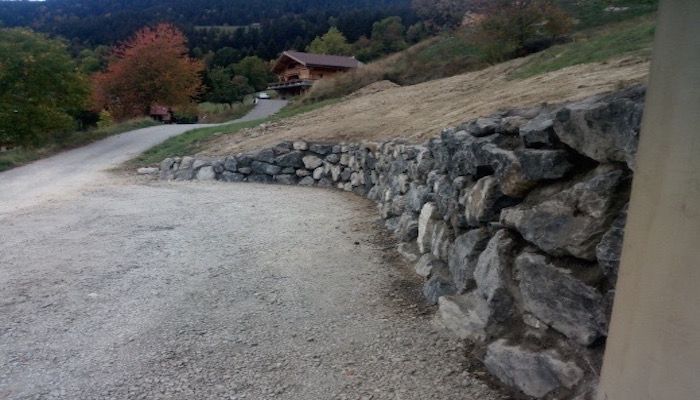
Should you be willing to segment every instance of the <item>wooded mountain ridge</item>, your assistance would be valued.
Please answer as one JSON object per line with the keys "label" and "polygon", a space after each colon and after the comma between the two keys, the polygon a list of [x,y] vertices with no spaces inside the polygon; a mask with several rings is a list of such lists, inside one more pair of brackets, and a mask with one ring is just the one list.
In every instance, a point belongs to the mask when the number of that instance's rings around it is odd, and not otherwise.
{"label": "wooded mountain ridge", "polygon": [[340,29],[352,40],[368,33],[373,22],[390,15],[397,15],[410,19],[414,18],[410,6],[410,0],[201,0],[49,0],[42,2],[21,0],[17,1],[0,1],[0,26],[12,27],[25,26],[40,31],[62,36],[74,42],[89,46],[114,43],[125,39],[140,27],[166,21],[174,23],[186,30],[193,31],[195,26],[246,26],[252,24],[260,24],[273,27],[277,25],[294,25],[297,32],[288,31],[283,33],[293,40],[299,35],[303,39],[312,32],[314,36],[328,29],[329,17],[346,26]]}

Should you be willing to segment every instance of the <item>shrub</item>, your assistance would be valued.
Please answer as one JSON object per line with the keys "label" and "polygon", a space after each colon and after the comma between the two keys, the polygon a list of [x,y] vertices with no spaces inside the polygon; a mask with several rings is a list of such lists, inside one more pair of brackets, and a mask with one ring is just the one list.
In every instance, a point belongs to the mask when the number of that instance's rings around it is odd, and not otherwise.
{"label": "shrub", "polygon": [[114,124],[114,120],[111,114],[108,110],[103,110],[99,112],[99,118],[97,123],[97,127],[101,129],[104,128],[111,126]]}
{"label": "shrub", "polygon": [[489,10],[476,28],[473,36],[475,45],[479,48],[485,61],[493,63],[524,55],[547,48],[571,30],[573,23],[571,17],[551,0],[498,0]]}

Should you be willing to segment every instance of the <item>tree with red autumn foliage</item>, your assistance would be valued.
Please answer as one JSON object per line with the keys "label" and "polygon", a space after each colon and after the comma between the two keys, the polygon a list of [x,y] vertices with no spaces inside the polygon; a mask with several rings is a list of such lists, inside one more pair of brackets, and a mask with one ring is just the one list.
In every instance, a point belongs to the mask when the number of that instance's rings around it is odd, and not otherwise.
{"label": "tree with red autumn foliage", "polygon": [[93,93],[92,97],[93,107],[97,110],[107,109],[116,119],[120,119],[148,115],[150,107],[154,105],[162,105],[175,108],[187,106],[202,88],[201,76],[204,66],[202,62],[188,57],[186,38],[177,28],[170,24],[160,24],[154,28],[146,27],[140,30],[130,39],[115,48],[106,70],[93,76]]}

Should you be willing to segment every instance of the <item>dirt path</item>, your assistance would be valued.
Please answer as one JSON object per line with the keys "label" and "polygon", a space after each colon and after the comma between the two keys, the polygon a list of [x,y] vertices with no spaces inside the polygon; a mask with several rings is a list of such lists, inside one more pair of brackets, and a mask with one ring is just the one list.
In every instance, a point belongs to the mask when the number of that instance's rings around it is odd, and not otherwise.
{"label": "dirt path", "polygon": [[463,370],[464,350],[434,329],[417,296],[417,286],[386,242],[382,242],[383,232],[375,227],[376,211],[370,204],[350,194],[310,188],[246,184],[146,183],[113,179],[100,187],[95,187],[70,200],[58,200],[0,216],[0,376],[0,399],[454,399],[487,400],[501,398]]}
{"label": "dirt path", "polygon": [[[0,215],[6,212],[52,200],[74,196],[84,187],[108,179],[104,171],[117,166],[170,137],[178,135],[195,128],[212,125],[163,125],[141,129],[113,136],[86,146],[62,153],[0,174]],[[263,100],[250,113],[236,121],[247,121],[263,118],[279,111],[287,102],[278,100]]]}

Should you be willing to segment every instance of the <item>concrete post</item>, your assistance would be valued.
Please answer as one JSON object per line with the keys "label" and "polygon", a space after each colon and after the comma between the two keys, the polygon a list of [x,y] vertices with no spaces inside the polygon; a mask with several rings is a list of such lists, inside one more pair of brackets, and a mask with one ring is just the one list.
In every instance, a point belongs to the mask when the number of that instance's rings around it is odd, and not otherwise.
{"label": "concrete post", "polygon": [[620,273],[598,395],[598,400],[700,400],[700,0],[662,0],[654,46],[650,79],[624,245]]}

